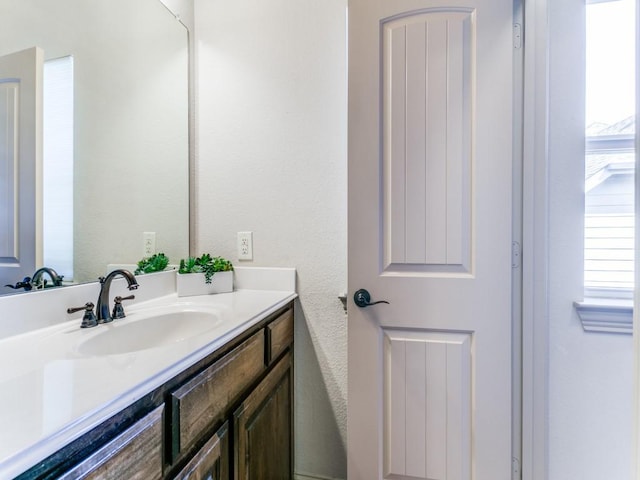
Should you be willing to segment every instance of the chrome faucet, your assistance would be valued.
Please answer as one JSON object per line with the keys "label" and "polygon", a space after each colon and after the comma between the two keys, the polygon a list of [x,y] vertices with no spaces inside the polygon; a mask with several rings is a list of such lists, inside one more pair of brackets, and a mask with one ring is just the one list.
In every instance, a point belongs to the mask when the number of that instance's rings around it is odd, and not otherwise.
{"label": "chrome faucet", "polygon": [[119,275],[124,277],[127,281],[129,290],[135,290],[139,286],[134,276],[130,271],[122,269],[117,269],[112,271],[105,277],[99,277],[101,287],[96,307],[97,323],[107,323],[112,321],[113,319],[110,312],[109,303],[109,293],[112,280]]}
{"label": "chrome faucet", "polygon": [[35,271],[32,277],[31,282],[34,288],[44,288],[45,282],[42,277],[46,272],[51,279],[53,286],[57,287],[62,286],[63,275],[58,275],[54,268],[47,267],[43,267]]}

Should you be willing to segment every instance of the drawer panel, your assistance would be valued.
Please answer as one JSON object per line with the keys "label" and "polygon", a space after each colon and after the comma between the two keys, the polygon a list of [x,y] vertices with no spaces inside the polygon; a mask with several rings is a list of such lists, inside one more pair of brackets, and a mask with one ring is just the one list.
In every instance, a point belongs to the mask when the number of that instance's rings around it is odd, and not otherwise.
{"label": "drawer panel", "polygon": [[264,334],[259,331],[246,341],[171,394],[172,414],[172,462],[176,459],[179,453],[188,447],[217,422],[222,420],[227,409],[239,396],[265,369],[264,360],[265,351]]}
{"label": "drawer panel", "polygon": [[58,478],[62,480],[75,480],[79,479],[94,480],[118,480],[122,479],[141,480],[148,480],[161,479],[163,474],[163,414],[164,406],[160,406],[98,450],[71,470]]}
{"label": "drawer panel", "polygon": [[271,364],[293,341],[294,330],[293,327],[293,309],[289,309],[266,327],[267,347],[267,353],[266,358],[267,364]]}

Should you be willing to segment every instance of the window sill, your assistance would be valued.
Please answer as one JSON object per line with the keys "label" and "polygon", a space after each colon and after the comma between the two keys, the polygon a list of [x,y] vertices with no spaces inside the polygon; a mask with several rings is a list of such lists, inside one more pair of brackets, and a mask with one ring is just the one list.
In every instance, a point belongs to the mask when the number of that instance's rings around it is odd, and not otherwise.
{"label": "window sill", "polygon": [[584,331],[600,333],[632,334],[633,328],[633,301],[624,299],[585,298],[583,302],[573,302],[582,324]]}

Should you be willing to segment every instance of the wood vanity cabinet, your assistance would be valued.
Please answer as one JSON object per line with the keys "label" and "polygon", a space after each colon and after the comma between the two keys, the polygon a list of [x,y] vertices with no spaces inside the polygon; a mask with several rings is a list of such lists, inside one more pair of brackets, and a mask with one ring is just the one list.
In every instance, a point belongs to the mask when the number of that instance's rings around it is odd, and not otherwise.
{"label": "wood vanity cabinet", "polygon": [[19,480],[70,479],[145,480],[287,480],[292,478],[293,333],[293,304],[289,304],[155,390],[109,420],[18,477]]}
{"label": "wood vanity cabinet", "polygon": [[171,450],[173,458],[179,460],[183,452],[203,439],[203,434],[223,421],[232,423],[232,434],[228,433],[227,423],[200,449],[186,467],[173,478],[195,480],[286,480],[292,478],[292,372],[293,312],[290,308],[242,343],[242,344],[173,392],[171,396],[173,443]]}

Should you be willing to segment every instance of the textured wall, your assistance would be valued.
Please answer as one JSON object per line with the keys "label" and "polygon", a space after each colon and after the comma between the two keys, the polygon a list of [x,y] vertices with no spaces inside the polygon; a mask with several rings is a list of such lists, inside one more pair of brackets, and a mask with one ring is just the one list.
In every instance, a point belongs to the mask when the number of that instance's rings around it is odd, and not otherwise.
{"label": "textured wall", "polygon": [[346,0],[308,0],[236,1],[208,0],[195,2],[196,96],[197,251],[208,251],[236,259],[236,231],[253,231],[254,261],[242,265],[297,267],[300,300],[297,306],[295,391],[296,471],[301,474],[326,478],[346,478],[346,316],[337,297],[346,287]]}
{"label": "textured wall", "polygon": [[584,1],[568,0],[563,2],[550,2],[550,43],[549,178],[549,287],[549,480],[575,479],[588,480],[630,478],[633,406],[633,359],[632,336],[626,335],[584,333],[572,303],[583,298],[583,280],[584,108]]}

